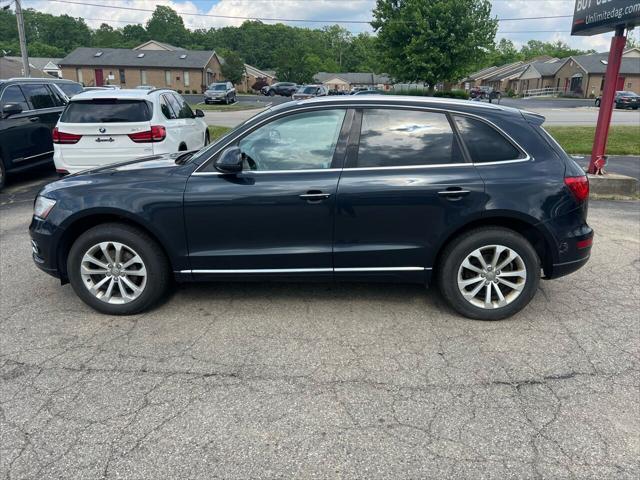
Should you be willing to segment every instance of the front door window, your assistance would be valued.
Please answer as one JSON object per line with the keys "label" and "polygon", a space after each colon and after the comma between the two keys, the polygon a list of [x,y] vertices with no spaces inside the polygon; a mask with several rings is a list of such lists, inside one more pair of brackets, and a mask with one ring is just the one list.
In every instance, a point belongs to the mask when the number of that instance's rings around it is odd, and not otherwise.
{"label": "front door window", "polygon": [[287,116],[274,121],[257,129],[242,139],[239,143],[239,147],[246,157],[246,169],[259,171],[325,169],[330,168],[345,114],[345,110],[341,109],[318,111]]}

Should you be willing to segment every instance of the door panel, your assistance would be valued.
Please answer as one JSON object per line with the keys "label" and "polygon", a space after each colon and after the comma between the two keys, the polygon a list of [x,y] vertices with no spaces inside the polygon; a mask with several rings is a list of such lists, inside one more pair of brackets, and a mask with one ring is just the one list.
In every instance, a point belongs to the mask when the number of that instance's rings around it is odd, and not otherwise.
{"label": "door panel", "polygon": [[[331,254],[333,207],[340,170],[332,170],[320,172],[261,173],[248,171],[238,175],[194,175],[190,178],[185,195],[185,217],[192,270],[213,269],[331,269]],[[307,201],[299,196],[317,190],[332,194],[328,199],[316,202]]]}
{"label": "door panel", "polygon": [[[334,265],[336,269],[347,268],[371,269],[397,267],[432,267],[435,251],[444,233],[454,225],[461,225],[480,210],[485,202],[484,185],[475,168],[470,164],[463,166],[454,166],[438,168],[380,169],[363,170],[345,169],[339,183],[336,211],[334,253]],[[458,187],[469,192],[458,196],[441,192],[451,191]]]}

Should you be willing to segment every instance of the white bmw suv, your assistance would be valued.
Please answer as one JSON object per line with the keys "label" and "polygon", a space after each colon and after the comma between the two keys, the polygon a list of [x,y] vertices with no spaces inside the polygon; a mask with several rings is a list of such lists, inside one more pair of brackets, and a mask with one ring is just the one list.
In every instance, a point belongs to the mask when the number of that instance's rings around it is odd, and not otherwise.
{"label": "white bmw suv", "polygon": [[209,143],[209,135],[203,112],[199,110],[193,111],[183,98],[173,90],[165,89],[144,90],[136,89],[89,91],[75,95],[69,102],[53,131],[55,169],[62,174],[73,173],[92,168],[152,155],[200,149]]}

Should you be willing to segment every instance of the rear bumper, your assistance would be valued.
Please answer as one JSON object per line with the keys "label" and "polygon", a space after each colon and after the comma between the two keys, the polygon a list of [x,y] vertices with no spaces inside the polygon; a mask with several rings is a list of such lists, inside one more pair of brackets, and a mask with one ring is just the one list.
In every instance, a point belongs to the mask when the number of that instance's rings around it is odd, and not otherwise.
{"label": "rear bumper", "polygon": [[571,231],[557,242],[558,254],[551,265],[545,265],[545,279],[551,279],[561,277],[575,272],[587,263],[590,257],[594,232],[586,223]]}

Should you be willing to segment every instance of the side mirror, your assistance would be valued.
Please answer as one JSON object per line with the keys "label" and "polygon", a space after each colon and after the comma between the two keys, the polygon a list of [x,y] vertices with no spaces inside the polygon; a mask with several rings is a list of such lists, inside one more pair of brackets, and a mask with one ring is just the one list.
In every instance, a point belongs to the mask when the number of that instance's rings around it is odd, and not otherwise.
{"label": "side mirror", "polygon": [[10,103],[8,103],[2,106],[2,113],[4,118],[21,113],[23,110],[20,104]]}
{"label": "side mirror", "polygon": [[205,116],[204,112],[200,109],[196,109],[195,112],[195,117],[203,117]]}
{"label": "side mirror", "polygon": [[243,155],[239,147],[229,147],[223,151],[215,162],[216,169],[223,173],[238,173],[242,171]]}

